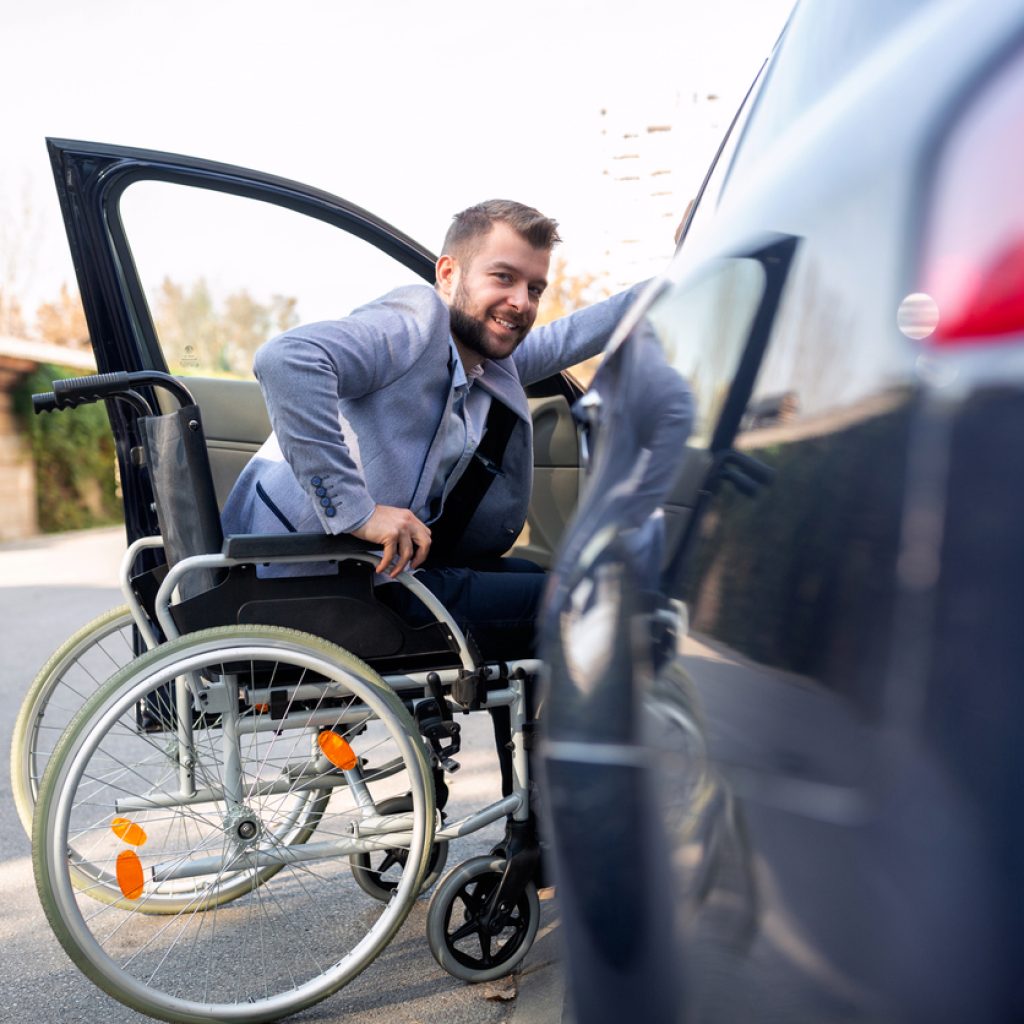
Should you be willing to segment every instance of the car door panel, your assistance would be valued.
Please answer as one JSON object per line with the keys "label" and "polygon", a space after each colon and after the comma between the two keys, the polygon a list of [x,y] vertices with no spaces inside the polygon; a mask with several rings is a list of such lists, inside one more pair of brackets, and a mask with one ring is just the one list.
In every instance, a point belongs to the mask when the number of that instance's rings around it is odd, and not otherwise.
{"label": "car door panel", "polygon": [[546,568],[550,566],[554,550],[577,503],[579,491],[579,438],[568,400],[561,394],[530,399],[534,438],[534,474],[531,501],[526,525],[512,552],[516,556],[527,558]]}
{"label": "car door panel", "polygon": [[[586,408],[593,452],[579,510],[560,549],[545,609],[543,656],[549,667],[545,760],[554,845],[575,950],[605,950],[603,929],[593,916],[592,893],[630,891],[642,899],[647,949],[656,951],[626,979],[621,974],[581,995],[581,1015],[606,1020],[608,1005],[621,1009],[656,987],[668,1006],[681,1006],[673,972],[684,959],[674,937],[689,923],[676,908],[695,909],[713,885],[726,889],[730,934],[742,934],[757,917],[757,891],[731,794],[718,773],[698,690],[680,653],[687,631],[685,573],[701,545],[692,543],[715,511],[723,483],[755,495],[768,476],[761,465],[734,450],[736,431],[752,394],[798,239],[776,238],[663,283],[597,373]],[[616,833],[603,794],[620,790],[638,816]],[[577,837],[603,835],[609,855],[594,861]],[[600,977],[610,963],[595,956],[589,978]],[[644,864],[639,887],[636,863]]]}

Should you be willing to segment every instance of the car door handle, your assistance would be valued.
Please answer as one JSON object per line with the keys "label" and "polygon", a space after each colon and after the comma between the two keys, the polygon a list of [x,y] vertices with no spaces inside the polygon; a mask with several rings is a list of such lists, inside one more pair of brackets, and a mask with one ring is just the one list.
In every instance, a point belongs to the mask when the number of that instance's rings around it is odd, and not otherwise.
{"label": "car door handle", "polygon": [[710,489],[714,488],[718,481],[723,480],[730,483],[746,496],[754,497],[763,489],[769,487],[775,479],[776,471],[765,463],[745,453],[733,449],[729,449],[716,455],[709,477]]}

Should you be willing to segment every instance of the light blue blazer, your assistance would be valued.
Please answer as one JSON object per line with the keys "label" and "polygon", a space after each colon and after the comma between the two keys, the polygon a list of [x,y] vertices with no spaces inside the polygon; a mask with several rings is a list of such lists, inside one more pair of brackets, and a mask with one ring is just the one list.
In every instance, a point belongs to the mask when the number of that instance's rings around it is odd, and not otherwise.
{"label": "light blue blazer", "polygon": [[[347,532],[367,519],[376,504],[415,509],[425,505],[442,453],[437,431],[452,406],[448,307],[429,285],[401,287],[341,319],[304,325],[268,341],[256,354],[254,369],[263,391],[274,432],[239,476],[222,513],[225,533]],[[465,532],[462,548],[466,557],[506,552],[523,527],[529,502],[533,469],[532,426],[524,387],[600,352],[639,287],[532,331],[508,359],[487,361],[477,383],[519,417],[506,449],[502,472],[489,489]]]}

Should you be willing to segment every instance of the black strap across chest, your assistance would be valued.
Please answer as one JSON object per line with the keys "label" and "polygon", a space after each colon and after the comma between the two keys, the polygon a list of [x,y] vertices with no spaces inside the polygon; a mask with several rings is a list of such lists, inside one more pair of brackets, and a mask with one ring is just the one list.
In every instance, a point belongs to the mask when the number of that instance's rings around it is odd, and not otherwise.
{"label": "black strap across chest", "polygon": [[442,513],[430,526],[431,534],[430,560],[449,560],[457,556],[459,543],[469,523],[495,478],[501,474],[504,454],[517,418],[516,414],[502,402],[492,398],[486,421],[486,430],[472,459],[446,499]]}

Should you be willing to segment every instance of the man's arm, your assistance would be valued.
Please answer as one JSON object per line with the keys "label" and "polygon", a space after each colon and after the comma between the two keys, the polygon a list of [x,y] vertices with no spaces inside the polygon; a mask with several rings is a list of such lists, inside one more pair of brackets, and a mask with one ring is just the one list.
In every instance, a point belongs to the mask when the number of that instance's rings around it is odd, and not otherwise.
{"label": "man's arm", "polygon": [[616,295],[533,330],[512,355],[521,381],[524,386],[541,380],[600,353],[606,345],[619,321],[649,282],[643,282]]}
{"label": "man's arm", "polygon": [[419,358],[429,357],[429,339],[445,309],[430,288],[402,288],[342,319],[301,326],[268,342],[257,353],[253,368],[263,390],[270,418],[283,456],[317,512],[323,530],[334,534],[348,532],[370,541],[394,547],[383,566],[411,546],[429,546],[429,531],[417,520],[410,524],[404,516],[380,515],[339,423],[339,400],[353,401],[400,381]]}

